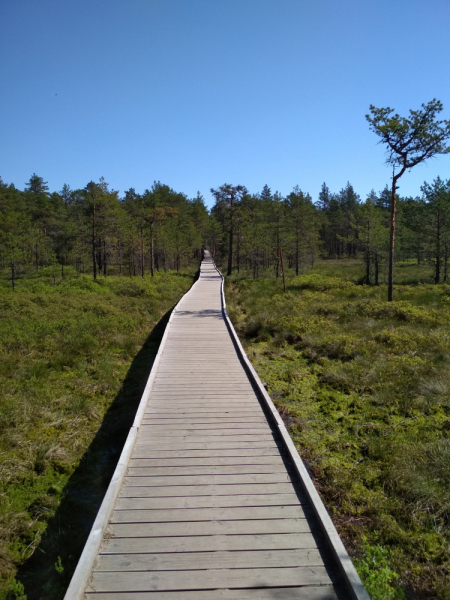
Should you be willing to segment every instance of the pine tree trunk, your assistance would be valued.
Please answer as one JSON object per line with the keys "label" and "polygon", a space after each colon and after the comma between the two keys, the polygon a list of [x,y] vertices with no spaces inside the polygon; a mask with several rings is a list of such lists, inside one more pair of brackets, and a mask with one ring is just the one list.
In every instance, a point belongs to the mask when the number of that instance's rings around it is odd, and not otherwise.
{"label": "pine tree trunk", "polygon": [[375,252],[375,285],[378,286],[379,284],[379,265],[378,252]]}
{"label": "pine tree trunk", "polygon": [[153,278],[154,274],[154,244],[153,227],[151,227],[150,230],[150,267],[151,275]]}
{"label": "pine tree trunk", "polygon": [[143,280],[144,278],[144,273],[145,275],[144,266],[144,240],[143,229],[141,226],[141,276]]}
{"label": "pine tree trunk", "polygon": [[97,270],[96,253],[95,242],[96,230],[96,226],[95,219],[96,215],[95,204],[93,207],[92,232],[92,249],[93,271],[93,276],[95,281],[97,277]]}
{"label": "pine tree trunk", "polygon": [[447,270],[448,252],[448,248],[447,243],[445,243],[444,248],[444,263],[443,265],[444,269],[444,273],[443,278],[444,284],[447,280],[447,274],[448,268]]}
{"label": "pine tree trunk", "polygon": [[396,216],[396,198],[397,182],[406,170],[406,167],[403,167],[397,175],[393,175],[392,179],[391,200],[390,234],[389,258],[388,267],[388,301],[393,301],[393,283],[394,261],[395,238]]}
{"label": "pine tree trunk", "polygon": [[278,279],[279,275],[280,255],[280,247],[279,232],[277,228],[277,240],[276,238],[277,251],[276,264],[275,269],[276,275],[276,279]]}
{"label": "pine tree trunk", "polygon": [[280,245],[279,248],[279,256],[281,269],[283,284],[284,293],[286,293],[285,275],[284,271],[283,262],[282,249]]}
{"label": "pine tree trunk", "polygon": [[238,275],[240,272],[240,231],[238,228],[237,237],[237,269]]}
{"label": "pine tree trunk", "polygon": [[440,232],[441,226],[440,222],[439,213],[438,214],[437,227],[436,252],[436,256],[435,279],[435,284],[440,284],[440,277],[441,255],[441,245]]}
{"label": "pine tree trunk", "polygon": [[232,261],[233,241],[233,225],[232,220],[231,220],[229,232],[229,248],[228,259],[227,274],[228,276],[232,274]]}
{"label": "pine tree trunk", "polygon": [[394,260],[395,238],[395,228],[396,224],[395,220],[396,214],[396,184],[397,178],[393,175],[392,181],[391,198],[391,205],[390,228],[390,244],[389,248],[388,271],[388,301],[393,301],[393,280]]}

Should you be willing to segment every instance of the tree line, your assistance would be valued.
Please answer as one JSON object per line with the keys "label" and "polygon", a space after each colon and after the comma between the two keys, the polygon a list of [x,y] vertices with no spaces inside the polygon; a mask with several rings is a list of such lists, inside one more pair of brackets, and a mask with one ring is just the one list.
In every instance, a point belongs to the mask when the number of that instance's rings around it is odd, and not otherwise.
{"label": "tree line", "polygon": [[[388,185],[378,193],[373,190],[362,200],[350,183],[338,192],[331,192],[324,182],[315,203],[309,193],[304,192],[297,186],[285,197],[265,186],[260,194],[251,195],[244,186],[224,185],[211,191],[216,201],[211,211],[210,238],[211,250],[227,268],[228,275],[234,270],[250,269],[256,279],[263,268],[272,268],[277,278],[281,273],[283,254],[286,267],[293,269],[296,274],[309,265],[313,266],[317,258],[361,258],[364,263],[364,283],[377,285],[387,279],[390,245],[391,191]],[[431,184],[425,183],[421,188],[421,195],[414,198],[396,196],[397,225],[396,260],[414,259],[419,264],[428,264],[433,267],[435,284],[447,280],[450,245],[450,180],[444,181],[438,177]]]}
{"label": "tree line", "polygon": [[131,187],[121,198],[117,191],[111,190],[102,177],[99,182],[90,181],[83,189],[72,190],[66,183],[60,192],[50,192],[46,181],[34,173],[22,191],[0,180],[0,259],[3,269],[7,269],[14,288],[18,274],[29,269],[41,269],[52,265],[59,269],[63,278],[66,265],[72,265],[78,273],[90,273],[95,277],[119,274],[144,277],[146,273],[154,275],[155,270],[177,270],[196,263],[207,232],[209,217],[201,194],[192,199],[157,181],[140,195]]}
{"label": "tree line", "polygon": [[[216,202],[209,212],[200,193],[192,199],[157,181],[140,195],[131,187],[121,197],[103,180],[88,183],[84,189],[71,190],[66,184],[60,192],[50,192],[43,178],[34,173],[22,191],[0,180],[0,263],[14,286],[20,272],[52,266],[64,277],[64,269],[70,265],[79,273],[90,273],[94,278],[117,274],[144,277],[160,270],[177,270],[198,264],[202,247],[207,246],[219,263],[227,267],[227,272],[249,270],[256,279],[264,269],[272,269],[276,277],[281,276],[283,267],[297,274],[320,258],[360,258],[364,263],[364,283],[376,285],[386,280],[390,246],[391,189],[387,186],[378,193],[373,190],[362,200],[349,183],[338,192],[331,192],[324,182],[316,200],[297,186],[285,197],[265,186],[260,193],[250,194],[245,186],[226,184],[210,190]],[[431,264],[435,283],[447,282],[450,247],[450,182],[437,178],[431,183],[424,183],[418,198],[396,196],[397,224],[396,260],[414,259],[419,264]]]}

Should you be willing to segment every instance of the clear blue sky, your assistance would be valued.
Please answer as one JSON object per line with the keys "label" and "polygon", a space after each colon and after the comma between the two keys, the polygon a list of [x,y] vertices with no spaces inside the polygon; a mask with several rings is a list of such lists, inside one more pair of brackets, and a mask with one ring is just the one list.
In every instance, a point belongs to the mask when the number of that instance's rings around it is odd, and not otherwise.
{"label": "clear blue sky", "polygon": [[[157,179],[192,198],[199,189],[209,205],[212,201],[209,189],[227,183],[246,185],[252,193],[260,191],[265,183],[286,195],[297,184],[316,199],[322,182],[337,192],[350,181],[361,196],[384,187],[391,175],[384,164],[384,152],[364,118],[371,103],[378,107],[391,106],[403,115],[435,97],[445,103],[442,118],[450,118],[450,0],[0,0],[0,177],[22,189],[34,171],[48,181],[51,190],[60,190],[64,182],[77,189],[102,176],[120,193],[132,186],[140,193]],[[448,154],[415,169],[401,178],[401,195],[419,195],[421,184],[438,176],[450,178],[450,158]]]}

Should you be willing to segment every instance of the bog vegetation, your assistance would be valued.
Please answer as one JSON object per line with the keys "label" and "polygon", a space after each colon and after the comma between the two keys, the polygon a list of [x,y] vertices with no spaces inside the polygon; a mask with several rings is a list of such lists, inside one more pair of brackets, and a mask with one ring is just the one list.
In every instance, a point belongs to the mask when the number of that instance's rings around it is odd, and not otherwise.
{"label": "bog vegetation", "polygon": [[[359,571],[388,596],[403,587],[444,597],[448,588],[448,534],[450,423],[448,362],[449,344],[450,288],[447,284],[450,243],[450,181],[425,182],[417,198],[397,197],[396,287],[394,304],[385,302],[389,246],[389,187],[361,199],[349,183],[337,193],[323,185],[316,202],[298,187],[285,197],[265,186],[261,193],[251,195],[244,186],[223,185],[212,191],[216,202],[209,213],[201,196],[191,199],[158,182],[140,195],[132,188],[121,196],[102,179],[74,191],[66,184],[60,192],[50,192],[44,179],[34,173],[23,191],[0,181],[0,487],[0,588],[4,596],[53,599],[62,597],[129,428],[165,322],[160,320],[191,284],[204,244],[229,273],[227,293],[231,314],[250,354],[298,445],[348,547],[359,559]],[[286,275],[286,295],[280,281]],[[161,327],[147,337],[157,322]]]}

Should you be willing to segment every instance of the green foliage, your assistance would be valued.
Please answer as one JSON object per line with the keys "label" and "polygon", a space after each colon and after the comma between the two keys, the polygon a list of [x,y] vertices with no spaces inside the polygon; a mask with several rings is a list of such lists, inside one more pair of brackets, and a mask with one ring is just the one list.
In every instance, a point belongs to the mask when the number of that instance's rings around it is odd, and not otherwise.
{"label": "green foliage", "polygon": [[61,575],[64,573],[64,566],[62,565],[62,561],[60,556],[58,556],[58,558],[54,566],[57,573]]}
{"label": "green foliage", "polygon": [[13,579],[10,584],[9,589],[8,600],[27,600],[27,595],[24,593],[25,591],[23,584]]}
{"label": "green foliage", "polygon": [[355,565],[371,600],[402,600],[404,597],[403,589],[391,586],[398,580],[398,575],[389,567],[389,553],[387,549],[379,545],[370,546],[367,539],[364,535],[362,549],[363,557],[355,561]]}
{"label": "green foliage", "polygon": [[403,170],[408,169],[438,154],[444,154],[450,152],[447,141],[450,137],[450,121],[446,120],[438,121],[435,116],[443,110],[443,106],[440,101],[433,99],[416,111],[410,110],[410,117],[402,117],[390,108],[377,108],[371,105],[370,109],[371,115],[365,115],[371,130],[378,135],[387,147],[387,163],[398,167]]}
{"label": "green foliage", "polygon": [[[396,285],[398,301],[385,302],[386,286],[360,285],[363,266],[355,260],[321,261],[306,274],[288,278],[286,295],[281,283],[271,276],[254,280],[243,274],[227,279],[226,294],[229,313],[251,360],[268,389],[315,481],[321,494],[352,554],[358,556],[363,535],[386,549],[389,569],[398,573],[402,585],[418,593],[439,598],[447,598],[449,569],[450,479],[450,350],[448,286],[428,283],[410,284],[427,280],[431,268],[407,262],[398,265]],[[380,562],[383,552],[375,547],[368,559]],[[373,577],[388,577],[382,567]]]}

